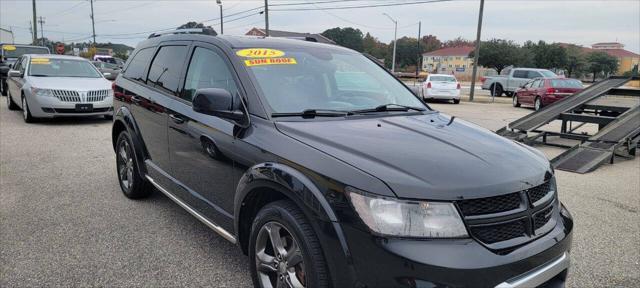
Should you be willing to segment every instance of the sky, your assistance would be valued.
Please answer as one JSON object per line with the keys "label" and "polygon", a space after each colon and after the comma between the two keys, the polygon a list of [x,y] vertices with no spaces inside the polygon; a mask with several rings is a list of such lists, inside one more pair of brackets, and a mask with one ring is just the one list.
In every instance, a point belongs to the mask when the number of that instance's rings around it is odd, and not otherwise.
{"label": "sky", "polygon": [[[496,38],[513,40],[519,43],[529,40],[538,41],[572,43],[588,47],[597,42],[621,42],[626,49],[640,54],[640,0],[621,1],[521,0],[486,0],[483,19],[482,40]],[[414,3],[422,0],[346,0],[341,2],[328,0],[269,0],[269,12],[270,28],[276,30],[319,33],[327,29],[337,27],[353,27],[369,33],[383,42],[390,42],[394,37],[394,23],[381,13],[386,13],[398,21],[398,38],[405,36],[417,37],[419,20],[422,24],[421,35],[433,34],[443,41],[460,37],[475,40],[480,0],[458,0],[408,5],[351,9],[302,11],[277,11],[286,9],[378,5],[394,3]],[[213,26],[219,32],[219,8],[214,0],[187,1],[169,0],[143,1],[109,0],[94,0],[97,42],[121,43],[133,46],[147,37],[151,31],[176,27],[189,21],[212,20],[203,23]],[[44,33],[46,37],[56,41],[75,42],[89,41],[92,33],[90,0],[36,0],[37,14],[44,17]],[[264,15],[259,14],[263,9],[264,1],[236,0],[222,0],[225,17],[224,34],[242,35],[254,27],[264,28]],[[13,30],[16,43],[30,42],[29,24],[32,19],[32,0],[0,0],[0,27]]]}

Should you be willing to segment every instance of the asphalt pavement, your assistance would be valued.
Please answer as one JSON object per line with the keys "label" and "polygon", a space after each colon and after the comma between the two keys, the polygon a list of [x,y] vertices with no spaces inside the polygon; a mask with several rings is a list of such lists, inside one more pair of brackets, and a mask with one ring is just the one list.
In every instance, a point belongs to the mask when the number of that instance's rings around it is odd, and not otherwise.
{"label": "asphalt pavement", "polygon": [[[219,236],[159,192],[144,200],[129,200],[122,195],[116,179],[115,160],[110,137],[111,122],[100,119],[63,119],[31,124],[23,123],[20,111],[8,111],[4,97],[0,101],[0,287],[65,286],[94,286],[127,287],[140,286],[165,287],[187,286],[246,287],[251,285],[248,269],[249,262],[239,249]],[[640,281],[640,158],[603,166],[593,173],[582,175],[558,171],[559,196],[575,217],[574,247],[571,253],[572,263],[568,287],[636,287]],[[493,104],[463,102],[459,105],[435,103],[430,104],[437,109],[494,130],[532,110],[510,107],[506,97]],[[562,149],[540,147],[550,157],[557,155]]]}

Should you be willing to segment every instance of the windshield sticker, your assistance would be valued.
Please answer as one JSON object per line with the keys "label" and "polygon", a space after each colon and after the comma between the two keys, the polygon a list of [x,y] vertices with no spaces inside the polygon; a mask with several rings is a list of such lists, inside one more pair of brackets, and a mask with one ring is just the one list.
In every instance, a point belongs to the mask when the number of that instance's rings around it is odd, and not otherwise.
{"label": "windshield sticker", "polygon": [[295,58],[266,58],[262,59],[257,59],[245,60],[245,65],[249,67],[253,66],[272,65],[293,65],[297,64]]}
{"label": "windshield sticker", "polygon": [[31,60],[31,64],[50,64],[50,62],[48,58],[32,58]]}
{"label": "windshield sticker", "polygon": [[2,48],[3,50],[8,51],[12,51],[16,50],[16,47],[12,45],[3,45]]}
{"label": "windshield sticker", "polygon": [[236,52],[237,55],[242,57],[253,58],[267,58],[280,57],[285,55],[284,51],[272,49],[262,48],[252,48],[248,49],[243,49]]}

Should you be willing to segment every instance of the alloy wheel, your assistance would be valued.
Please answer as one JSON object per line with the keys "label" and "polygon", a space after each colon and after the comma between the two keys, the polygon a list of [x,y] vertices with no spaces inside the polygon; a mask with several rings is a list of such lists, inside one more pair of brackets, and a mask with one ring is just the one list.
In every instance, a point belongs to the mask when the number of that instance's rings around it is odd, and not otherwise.
{"label": "alloy wheel", "polygon": [[120,143],[118,150],[118,171],[120,182],[122,186],[126,191],[130,190],[133,183],[133,160],[131,148],[128,143],[129,142],[125,140]]}
{"label": "alloy wheel", "polygon": [[269,288],[297,288],[306,287],[304,262],[300,246],[290,231],[281,224],[277,222],[267,222],[261,228],[256,239],[255,252],[255,263],[257,270],[259,280],[262,287]]}
{"label": "alloy wheel", "polygon": [[28,113],[28,108],[27,104],[26,99],[25,97],[22,97],[22,106],[23,116],[25,120],[27,120],[29,116]]}
{"label": "alloy wheel", "polygon": [[540,110],[542,107],[540,98],[536,98],[534,106],[535,110],[536,111]]}

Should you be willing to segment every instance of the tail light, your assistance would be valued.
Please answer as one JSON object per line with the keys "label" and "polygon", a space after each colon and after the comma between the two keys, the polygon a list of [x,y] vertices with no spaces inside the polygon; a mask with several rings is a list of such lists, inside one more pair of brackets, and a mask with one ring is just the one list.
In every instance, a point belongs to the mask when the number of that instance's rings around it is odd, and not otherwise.
{"label": "tail light", "polygon": [[559,91],[556,90],[558,89],[552,88],[547,88],[546,93],[549,94],[553,94]]}
{"label": "tail light", "polygon": [[460,90],[461,88],[461,87],[460,83],[457,83],[457,89]]}
{"label": "tail light", "polygon": [[428,89],[432,88],[432,86],[431,82],[429,82],[428,81],[427,86]]}
{"label": "tail light", "polygon": [[485,82],[487,78],[485,77],[480,77],[480,82],[483,83]]}

